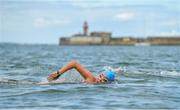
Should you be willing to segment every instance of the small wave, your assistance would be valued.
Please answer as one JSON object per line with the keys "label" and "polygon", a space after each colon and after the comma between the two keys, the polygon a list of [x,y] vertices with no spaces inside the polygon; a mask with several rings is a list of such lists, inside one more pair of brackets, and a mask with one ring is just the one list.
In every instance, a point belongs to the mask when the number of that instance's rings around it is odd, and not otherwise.
{"label": "small wave", "polygon": [[180,72],[174,71],[170,71],[160,70],[162,71],[154,70],[149,70],[151,71],[147,70],[143,70],[145,71],[137,70],[139,71],[135,70],[137,71],[127,72],[126,71],[125,76],[127,73],[129,77],[130,76],[133,75],[131,76],[135,75],[148,76],[146,75],[151,76],[161,77],[172,78],[180,78]]}
{"label": "small wave", "polygon": [[50,85],[63,84],[79,84],[79,83],[72,81],[60,80],[57,80],[49,82],[47,81],[42,81],[36,84],[41,85]]}
{"label": "small wave", "polygon": [[34,84],[38,82],[27,80],[19,80],[11,79],[1,78],[0,80],[0,84],[6,84],[11,85],[24,84]]}
{"label": "small wave", "polygon": [[174,71],[159,71],[161,72],[157,72],[152,75],[155,75],[168,77],[180,77],[180,72]]}
{"label": "small wave", "polygon": [[34,91],[26,92],[18,94],[12,95],[0,96],[3,97],[11,97],[24,96],[34,94],[32,95],[37,94],[41,94],[45,93],[45,94],[49,93],[48,94],[63,93],[67,93],[66,92],[65,90],[53,89],[48,89],[46,90],[42,90]]}

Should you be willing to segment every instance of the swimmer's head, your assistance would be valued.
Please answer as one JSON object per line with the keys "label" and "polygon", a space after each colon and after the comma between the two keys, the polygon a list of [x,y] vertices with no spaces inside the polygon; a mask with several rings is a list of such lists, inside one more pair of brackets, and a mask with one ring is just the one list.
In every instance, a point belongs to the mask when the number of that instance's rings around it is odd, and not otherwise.
{"label": "swimmer's head", "polygon": [[115,72],[114,72],[110,70],[106,71],[104,74],[100,74],[98,78],[98,81],[103,82],[114,81],[115,79]]}
{"label": "swimmer's head", "polygon": [[105,72],[105,75],[108,81],[114,81],[115,79],[115,72],[114,72],[110,70],[109,70]]}

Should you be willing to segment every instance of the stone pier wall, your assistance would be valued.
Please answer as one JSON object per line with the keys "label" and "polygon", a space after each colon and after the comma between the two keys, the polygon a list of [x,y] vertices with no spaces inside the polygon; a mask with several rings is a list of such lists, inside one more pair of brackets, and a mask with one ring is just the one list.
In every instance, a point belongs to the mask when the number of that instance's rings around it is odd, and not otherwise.
{"label": "stone pier wall", "polygon": [[180,36],[166,36],[164,37],[152,36],[145,38],[139,38],[129,37],[125,37],[113,38],[105,36],[104,37],[100,36],[102,37],[96,36],[78,36],[74,37],[64,37],[60,38],[59,44],[62,45],[134,45],[140,43],[147,43],[151,45],[180,45]]}

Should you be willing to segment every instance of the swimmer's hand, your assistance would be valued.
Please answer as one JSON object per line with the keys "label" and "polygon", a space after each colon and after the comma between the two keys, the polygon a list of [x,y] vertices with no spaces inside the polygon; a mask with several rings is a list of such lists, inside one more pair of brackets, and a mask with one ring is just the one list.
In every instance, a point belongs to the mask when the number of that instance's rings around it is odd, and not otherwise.
{"label": "swimmer's hand", "polygon": [[47,79],[48,79],[48,81],[58,80],[56,79],[58,79],[60,75],[59,71],[55,72],[54,72],[49,75]]}

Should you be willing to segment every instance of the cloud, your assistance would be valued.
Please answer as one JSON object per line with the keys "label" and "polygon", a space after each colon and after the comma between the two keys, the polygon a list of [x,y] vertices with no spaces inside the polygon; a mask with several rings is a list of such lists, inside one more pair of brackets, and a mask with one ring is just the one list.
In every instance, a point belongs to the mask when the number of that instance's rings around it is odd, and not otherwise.
{"label": "cloud", "polygon": [[52,26],[58,26],[56,25],[60,26],[70,23],[70,21],[66,20],[53,19],[49,19],[44,17],[39,17],[35,19],[34,18],[33,25],[35,28],[44,28]]}
{"label": "cloud", "polygon": [[166,26],[172,27],[177,26],[180,24],[180,22],[178,20],[174,19],[175,20],[171,20],[162,22],[163,25]]}
{"label": "cloud", "polygon": [[105,8],[103,7],[108,8],[119,7],[123,6],[124,7],[126,5],[137,5],[142,4],[142,1],[143,1],[143,4],[148,4],[148,2],[144,2],[144,0],[137,0],[133,0],[136,2],[132,2],[132,0],[68,0],[68,3],[72,5],[73,6],[83,8]]}
{"label": "cloud", "polygon": [[122,12],[115,15],[116,20],[117,19],[123,21],[127,21],[131,20],[135,17],[135,13],[131,12]]}
{"label": "cloud", "polygon": [[33,23],[34,27],[38,28],[42,28],[46,26],[48,24],[46,20],[43,18],[36,18]]}
{"label": "cloud", "polygon": [[167,35],[172,36],[180,35],[180,31],[179,33],[177,30],[170,30],[172,31],[161,32],[157,35],[164,36],[169,36]]}
{"label": "cloud", "polygon": [[[107,0],[94,0],[96,1],[92,0],[69,0],[69,3],[73,6],[81,8],[94,8],[107,7],[114,6],[118,4],[117,1],[118,0],[105,1]],[[112,3],[116,2],[117,4],[115,4]]]}

